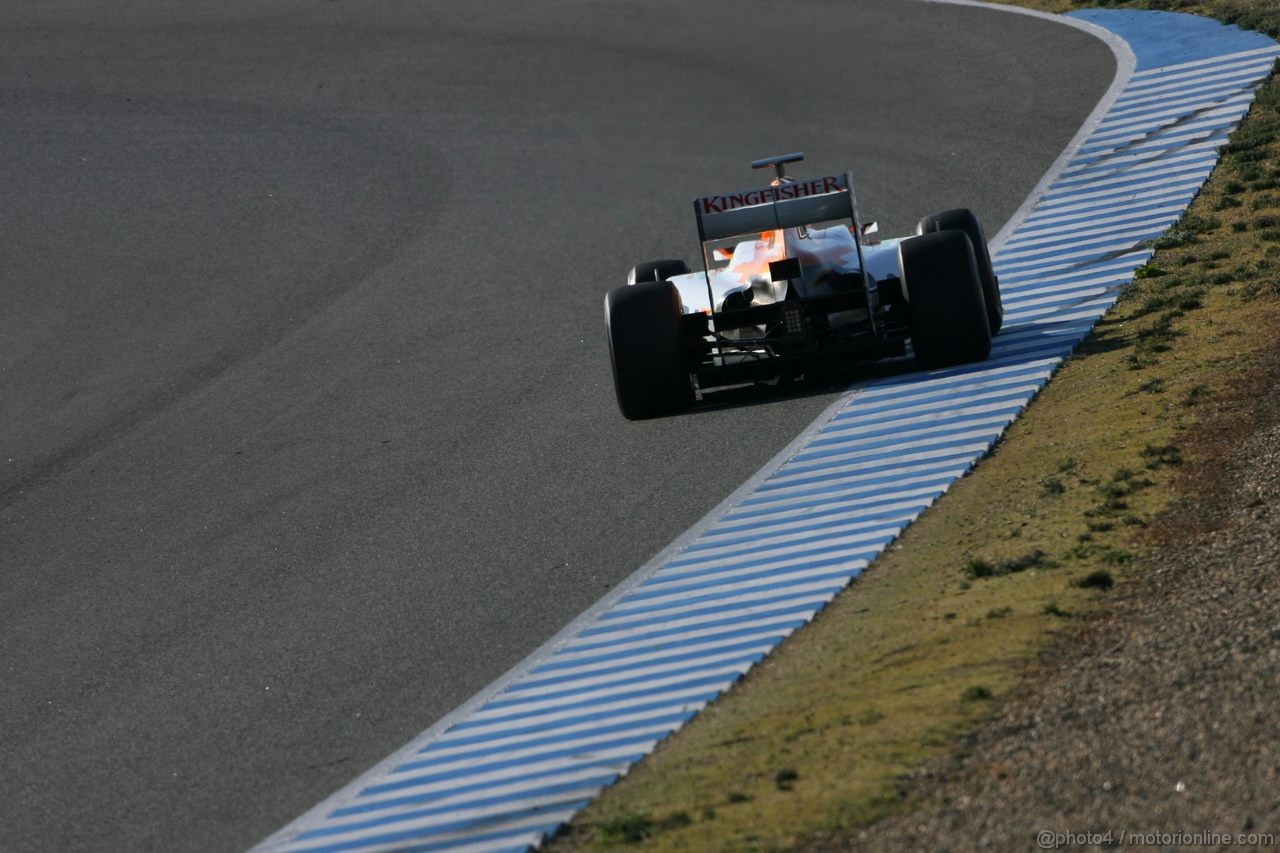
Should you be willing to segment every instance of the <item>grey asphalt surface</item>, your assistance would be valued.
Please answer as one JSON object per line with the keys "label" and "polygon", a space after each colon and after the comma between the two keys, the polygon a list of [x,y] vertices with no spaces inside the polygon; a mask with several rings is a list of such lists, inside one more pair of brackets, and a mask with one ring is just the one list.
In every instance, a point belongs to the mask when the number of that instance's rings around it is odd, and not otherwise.
{"label": "grey asphalt surface", "polygon": [[261,839],[405,742],[510,667],[695,521],[772,456],[832,400],[831,392],[744,396],[681,418],[629,424],[615,411],[602,326],[602,297],[637,259],[695,254],[693,195],[754,185],[750,158],[804,149],[812,172],[854,169],[864,212],[894,235],[935,209],[971,205],[995,233],[1053,161],[1110,82],[1115,66],[1106,46],[1074,30],[1020,16],[891,0],[848,2],[347,2],[9,2],[0,7],[0,823],[0,850],[233,850]]}

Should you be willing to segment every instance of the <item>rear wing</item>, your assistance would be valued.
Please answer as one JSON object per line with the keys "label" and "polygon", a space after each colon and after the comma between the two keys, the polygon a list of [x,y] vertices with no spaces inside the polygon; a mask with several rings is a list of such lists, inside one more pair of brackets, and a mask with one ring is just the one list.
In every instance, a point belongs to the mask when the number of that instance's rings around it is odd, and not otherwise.
{"label": "rear wing", "polygon": [[695,199],[694,203],[700,239],[703,243],[734,236],[800,226],[846,218],[857,224],[851,177],[848,172],[839,175],[787,182],[755,189]]}

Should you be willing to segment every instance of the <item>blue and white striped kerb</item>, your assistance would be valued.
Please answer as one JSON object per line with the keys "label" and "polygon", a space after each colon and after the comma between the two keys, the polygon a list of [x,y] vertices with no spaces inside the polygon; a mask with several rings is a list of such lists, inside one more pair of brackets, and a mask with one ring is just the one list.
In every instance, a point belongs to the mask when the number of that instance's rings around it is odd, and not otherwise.
{"label": "blue and white striped kerb", "polygon": [[516,674],[499,692],[369,773],[265,843],[281,850],[517,850],[535,846],[752,667],[849,584],[899,533],[981,457],[1116,298],[1117,292],[1152,254],[1150,242],[1178,219],[1209,174],[1228,135],[1240,120],[1280,50],[1270,39],[1196,18],[1162,13],[1090,11],[1077,16],[1120,35],[1133,49],[1134,70],[1105,115],[1044,191],[996,256],[1006,307],[1006,324],[987,363],[873,381],[852,390],[773,471],[766,471],[694,537],[537,663]]}

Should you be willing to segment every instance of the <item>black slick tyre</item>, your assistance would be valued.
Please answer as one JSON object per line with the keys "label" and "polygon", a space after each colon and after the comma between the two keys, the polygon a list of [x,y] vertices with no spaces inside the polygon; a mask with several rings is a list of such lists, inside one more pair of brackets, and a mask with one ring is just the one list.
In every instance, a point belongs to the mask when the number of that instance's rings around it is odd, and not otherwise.
{"label": "black slick tyre", "polygon": [[902,278],[910,308],[912,345],[918,365],[925,368],[947,367],[987,359],[991,349],[991,334],[977,264],[971,242],[963,232],[952,230],[943,230],[905,239],[899,245]]}
{"label": "black slick tyre", "polygon": [[983,228],[975,214],[967,209],[952,209],[929,215],[918,223],[917,234],[924,234],[938,231],[955,230],[965,233],[972,245],[982,286],[990,331],[993,336],[1001,330],[1003,319],[1003,310],[998,280],[994,272]]}
{"label": "black slick tyre", "polygon": [[645,262],[637,265],[628,273],[627,284],[634,284],[653,281],[665,281],[674,276],[690,273],[690,269],[685,261],[677,259],[665,259]]}
{"label": "black slick tyre", "polygon": [[644,419],[685,411],[693,405],[694,395],[682,332],[681,303],[676,287],[668,281],[652,281],[612,289],[606,296],[605,313],[615,389],[620,410],[627,419]]}

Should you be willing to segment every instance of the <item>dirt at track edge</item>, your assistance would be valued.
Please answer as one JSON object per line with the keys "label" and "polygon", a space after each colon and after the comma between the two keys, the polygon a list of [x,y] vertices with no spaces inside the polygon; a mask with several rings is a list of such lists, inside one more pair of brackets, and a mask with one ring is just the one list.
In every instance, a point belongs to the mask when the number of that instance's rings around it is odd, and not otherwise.
{"label": "dirt at track edge", "polygon": [[917,773],[907,795],[922,805],[854,833],[810,840],[808,850],[1035,849],[1056,833],[1048,847],[1070,849],[1103,847],[1138,834],[1162,848],[1270,848],[1280,836],[1280,704],[1274,700],[1280,677],[1280,510],[1274,501],[1280,490],[1280,351],[1273,345],[1205,420],[1185,434],[1182,444],[1190,459],[1176,482],[1181,498],[1152,524],[1147,536],[1152,545],[1110,604],[1071,636],[1061,638],[1042,659],[1043,675],[965,742],[960,756]]}

